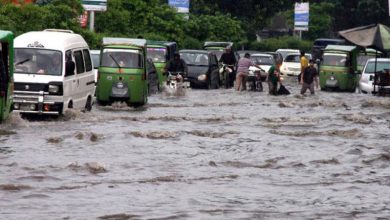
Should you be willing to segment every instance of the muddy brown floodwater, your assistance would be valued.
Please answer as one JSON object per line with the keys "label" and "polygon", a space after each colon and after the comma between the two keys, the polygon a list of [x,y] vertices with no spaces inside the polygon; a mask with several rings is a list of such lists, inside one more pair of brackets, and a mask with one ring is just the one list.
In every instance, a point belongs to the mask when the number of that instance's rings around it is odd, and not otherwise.
{"label": "muddy brown floodwater", "polygon": [[140,109],[132,109],[119,104],[107,107],[95,106],[90,114],[70,110],[63,118],[47,120],[24,120],[15,114],[5,123],[0,125],[0,219],[122,219],[390,219],[390,99],[361,94],[319,92],[314,96],[300,96],[295,82],[287,80],[286,84],[293,95],[273,97],[265,93],[243,92],[239,93],[232,90],[190,90],[182,97],[168,97],[165,93],[151,96],[147,107]]}

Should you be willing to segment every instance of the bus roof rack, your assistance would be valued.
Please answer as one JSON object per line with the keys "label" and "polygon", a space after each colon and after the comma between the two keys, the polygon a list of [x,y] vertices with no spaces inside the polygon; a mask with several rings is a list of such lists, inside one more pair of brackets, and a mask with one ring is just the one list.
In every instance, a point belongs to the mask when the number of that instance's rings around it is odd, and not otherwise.
{"label": "bus roof rack", "polygon": [[70,33],[75,33],[71,30],[63,29],[45,29],[42,31],[49,32],[55,32]]}

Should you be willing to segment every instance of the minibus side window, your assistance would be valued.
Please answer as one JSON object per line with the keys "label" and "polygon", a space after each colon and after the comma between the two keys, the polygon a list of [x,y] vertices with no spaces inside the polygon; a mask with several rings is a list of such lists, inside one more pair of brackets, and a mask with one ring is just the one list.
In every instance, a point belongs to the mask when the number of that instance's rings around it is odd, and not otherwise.
{"label": "minibus side window", "polygon": [[83,55],[85,63],[86,69],[87,72],[92,70],[93,68],[90,54],[88,49],[84,49],[83,51]]}
{"label": "minibus side window", "polygon": [[72,59],[72,52],[73,51],[70,50],[66,51],[65,56],[65,76],[70,76],[74,75],[75,64]]}
{"label": "minibus side window", "polygon": [[84,63],[83,56],[81,51],[74,51],[74,55],[76,63],[77,74],[83,73],[85,72],[85,68]]}

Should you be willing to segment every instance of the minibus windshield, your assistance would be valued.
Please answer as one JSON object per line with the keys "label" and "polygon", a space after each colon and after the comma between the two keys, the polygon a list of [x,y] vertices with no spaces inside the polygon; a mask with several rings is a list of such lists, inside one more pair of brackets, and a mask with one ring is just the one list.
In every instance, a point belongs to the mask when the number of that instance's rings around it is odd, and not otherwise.
{"label": "minibus windshield", "polygon": [[30,74],[53,75],[62,75],[62,52],[60,51],[32,48],[15,48],[15,52],[14,65],[15,73]]}

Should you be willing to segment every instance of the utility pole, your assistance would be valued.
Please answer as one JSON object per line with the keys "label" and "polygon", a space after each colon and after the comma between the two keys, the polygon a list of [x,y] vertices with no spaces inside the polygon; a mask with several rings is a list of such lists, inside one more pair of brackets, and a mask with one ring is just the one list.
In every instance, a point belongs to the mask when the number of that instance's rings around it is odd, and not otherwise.
{"label": "utility pole", "polygon": [[89,28],[91,32],[94,32],[95,15],[95,11],[90,11],[90,15],[89,20],[90,18]]}

